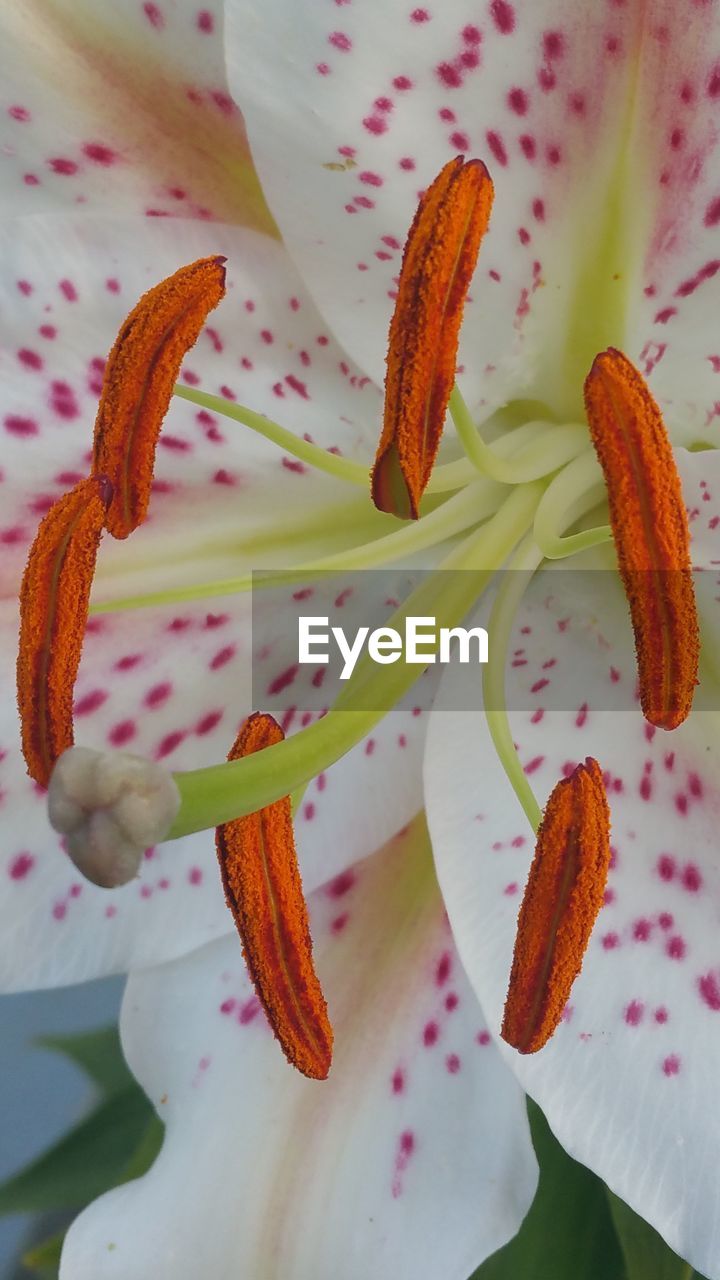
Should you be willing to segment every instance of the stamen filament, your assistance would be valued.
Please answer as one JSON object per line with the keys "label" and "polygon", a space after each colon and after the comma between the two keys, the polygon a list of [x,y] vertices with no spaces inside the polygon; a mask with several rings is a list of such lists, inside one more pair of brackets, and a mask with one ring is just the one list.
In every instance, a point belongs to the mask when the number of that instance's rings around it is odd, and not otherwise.
{"label": "stamen filament", "polygon": [[[295,791],[340,758],[365,737],[392,706],[396,705],[422,674],[423,666],[401,663],[380,669],[366,658],[359,661],[344,691],[340,708],[335,707],[321,719],[282,742],[244,760],[174,774],[181,796],[181,810],[167,838],[175,838],[243,816]],[[458,626],[478,598],[496,570],[531,525],[541,492],[540,484],[517,487],[494,516],[451,553],[435,573],[409,596],[400,611],[387,622],[391,627],[408,614],[436,616],[439,626]],[[348,701],[364,701],[369,711],[343,710]],[[447,572],[451,570],[469,570],[473,572]]]}
{"label": "stamen filament", "polygon": [[100,613],[238,593],[307,582],[333,571],[349,571],[374,568],[441,543],[471,527],[481,523],[496,511],[501,503],[501,491],[491,482],[480,480],[462,490],[421,520],[359,546],[300,564],[289,569],[270,570],[265,577],[261,570],[229,579],[155,593],[149,596],[131,597],[94,606],[92,611]]}
{"label": "stamen filament", "polygon": [[611,348],[597,356],[585,384],[585,400],[591,436],[607,482],[611,524],[618,558],[618,566],[629,604],[635,640],[643,715],[653,724],[667,730],[677,727],[689,715],[696,686],[699,654],[699,633],[690,558],[690,534],[679,474],[661,413],[640,373],[622,353]]}
{"label": "stamen filament", "polygon": [[[296,854],[289,798],[282,798],[254,813],[220,825],[216,832],[216,845],[226,899],[238,929],[248,970],[271,1026],[288,1060],[310,1079],[326,1079],[331,1063],[333,1037],[323,993],[314,967],[308,916]],[[255,713],[245,722],[230,753],[229,760],[245,759],[283,741],[283,731],[270,715]]]}
{"label": "stamen filament", "polygon": [[559,530],[569,527],[584,513],[603,502],[607,495],[606,487],[596,455],[592,450],[587,450],[567,465],[550,483],[542,497],[536,513],[534,529],[535,541],[547,559],[561,559],[612,540],[612,528],[608,525],[599,526],[570,535],[562,535]]}
{"label": "stamen filament", "polygon": [[541,811],[524,771],[515,747],[506,708],[505,675],[507,655],[517,610],[533,575],[543,559],[531,532],[523,539],[505,570],[503,580],[493,603],[488,624],[489,645],[488,660],[482,671],[483,701],[487,726],[500,761],[533,830],[537,831],[541,817]]}
{"label": "stamen filament", "polygon": [[456,383],[450,396],[449,407],[458,436],[472,465],[483,474],[501,483],[512,484],[524,483],[541,478],[558,469],[577,456],[585,447],[587,440],[586,426],[578,424],[567,424],[550,426],[546,423],[536,424],[545,429],[543,434],[524,451],[509,461],[498,455],[497,444],[491,446],[484,442]]}
{"label": "stamen filament", "polygon": [[111,491],[106,477],[93,476],[78,483],[75,488],[56,502],[42,520],[29,554],[20,592],[20,634],[17,667],[18,703],[21,721],[23,751],[30,776],[47,787],[56,758],[74,742],[72,712],[73,691],[83,644],[89,596]]}
{"label": "stamen filament", "polygon": [[601,769],[596,760],[588,757],[569,777],[561,780],[550,794],[538,832],[536,850],[520,911],[511,974],[501,1033],[502,1037],[522,1054],[535,1053],[545,1045],[557,1027],[580,969],[596,917],[603,903],[605,886],[610,862],[609,812]]}
{"label": "stamen filament", "polygon": [[[540,809],[524,772],[515,746],[507,712],[506,679],[507,656],[517,610],[533,576],[543,561],[543,549],[537,545],[533,529],[520,543],[508,564],[493,604],[488,625],[489,641],[488,662],[483,669],[483,702],[489,730],[500,761],[533,830],[537,830],[540,817]],[[572,523],[596,505],[596,493],[591,489],[576,495],[574,506],[566,511],[567,524]],[[545,499],[543,493],[535,515]]]}
{"label": "stamen filament", "polygon": [[[281,448],[288,454],[319,470],[351,484],[367,489],[369,474],[369,466],[330,452],[322,447],[303,439],[266,416],[228,399],[177,383],[172,394],[182,399],[244,425]],[[475,468],[464,457],[434,468],[426,489],[427,493],[445,493],[460,488],[474,477]],[[517,431],[533,430],[527,434],[536,434],[539,427],[547,427],[546,423],[526,423]]]}
{"label": "stamen filament", "polygon": [[175,396],[245,425],[257,434],[281,447],[285,452],[315,468],[342,480],[367,489],[369,470],[366,465],[333,453],[300,437],[269,418],[251,409],[221,397],[200,391],[177,383],[173,392]]}
{"label": "stamen filament", "polygon": [[[479,524],[498,508],[500,493],[494,482],[476,477],[472,497],[464,490],[426,514],[415,524],[392,529],[392,533],[375,538],[366,543],[317,560],[304,562],[287,570],[282,579],[286,583],[305,582],[312,573],[319,577],[323,572],[371,568],[392,561],[395,557],[438,544],[474,524]],[[238,594],[263,585],[260,571],[228,579],[222,579],[133,596],[126,596],[92,604],[89,613],[110,613],[171,603],[180,603],[223,595]],[[336,518],[348,509],[334,506],[325,513],[315,515],[310,522],[286,526],[283,534],[295,549],[301,534],[315,532],[330,535],[327,525],[333,526]],[[538,433],[539,423],[527,423],[509,432],[496,443],[498,451],[510,456]],[[281,584],[278,571],[267,578],[268,587]],[[379,521],[383,516],[372,508],[368,508]],[[268,536],[268,545],[275,544],[275,538]]]}
{"label": "stamen filament", "polygon": [[225,258],[210,257],[185,266],[144,294],[125,321],[108,358],[95,425],[93,472],[108,476],[113,486],[113,497],[107,514],[107,528],[114,537],[124,539],[144,520],[149,502],[157,440],[182,360],[196,340],[209,312],[219,303],[225,292]]}

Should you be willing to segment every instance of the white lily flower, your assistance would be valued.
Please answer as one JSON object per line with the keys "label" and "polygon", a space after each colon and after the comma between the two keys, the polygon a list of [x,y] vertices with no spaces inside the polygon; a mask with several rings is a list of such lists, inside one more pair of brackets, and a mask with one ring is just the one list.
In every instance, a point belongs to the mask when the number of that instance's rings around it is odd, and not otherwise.
{"label": "white lily flower", "polygon": [[[171,142],[158,165],[133,148],[135,120],[115,110],[106,128],[102,92],[63,121],[67,100],[46,73],[13,88],[15,111],[6,118],[19,171],[37,171],[41,182],[8,187],[23,215],[2,225],[4,346],[3,465],[3,811],[2,980],[6,990],[62,984],[130,968],[174,979],[173,960],[186,956],[181,1002],[195,1003],[188,983],[204,986],[205,1026],[199,1004],[188,1025],[205,1047],[185,1062],[174,1050],[165,1066],[157,1098],[170,1135],[177,1079],[222,1110],[197,1119],[228,1138],[229,1200],[222,1210],[192,1141],[186,1148],[198,1180],[197,1215],[187,1205],[185,1245],[163,1226],[165,1207],[178,1228],[163,1176],[158,1185],[157,1237],[112,1229],[117,1249],[98,1248],[90,1209],[67,1242],[63,1273],[77,1277],[107,1265],[129,1275],[204,1265],[203,1238],[215,1251],[207,1270],[256,1270],[285,1234],[285,1271],[302,1276],[345,1265],[359,1275],[410,1266],[430,1276],[439,1266],[461,1277],[514,1234],[532,1198],[537,1177],[520,1088],[505,1072],[460,968],[436,887],[422,824],[368,863],[355,866],[407,823],[422,805],[421,764],[426,715],[396,712],[315,781],[298,817],[298,841],[320,966],[327,950],[335,976],[325,983],[342,1045],[326,1087],[295,1078],[277,1051],[251,991],[223,896],[211,839],[203,832],[148,851],[139,879],[109,893],[82,880],[49,825],[43,796],[25,774],[13,707],[18,585],[38,517],[87,471],[91,429],[107,351],[124,315],[142,291],[187,259],[224,252],[229,260],[229,296],[188,359],[182,381],[277,416],[300,444],[305,435],[366,467],[376,444],[381,395],[339,346],[279,244],[228,220],[254,221],[247,203],[208,202],[215,219],[179,217],[170,187],[209,188],[208,169],[225,170],[222,148],[172,169],[189,122],[184,111],[170,117]],[[331,552],[394,530],[393,521],[369,508],[367,491],[312,472],[293,455],[196,405],[176,402],[160,446],[149,520],[131,543],[103,543],[93,598],[94,611],[133,595],[174,591],[180,598],[152,609],[97,612],[90,620],[75,696],[75,731],[84,748],[134,753],[183,769],[220,761],[250,705],[248,596],[220,592],[184,599],[189,581],[200,587],[263,565]],[[137,61],[120,62],[117,91],[128,97],[155,39],[167,79],[176,65],[180,92],[202,86],[202,111],[214,120],[218,45],[188,6],[161,6],[137,17]],[[270,658],[266,670],[267,706],[287,724],[298,697],[292,681]],[[207,1057],[234,1082],[246,1070],[233,1135],[218,1084],[200,1094],[192,1081],[212,1078]],[[115,11],[94,8],[97,63],[115,55]],[[101,138],[116,157],[100,184],[81,154],[85,138]],[[129,1042],[145,979],[128,989],[122,1026],[127,1053],[146,1082]],[[75,56],[71,40],[40,28],[51,45],[47,63]],[[38,50],[21,31],[18,45],[5,44],[10,65]],[[293,1226],[322,1211],[332,1223],[306,1235]],[[301,1152],[308,1177],[288,1177],[288,1148]],[[56,153],[77,159],[78,173],[60,172],[45,162]],[[215,67],[200,77],[198,58],[213,47]],[[210,1203],[225,1229],[207,1232]],[[187,1183],[182,1157],[166,1166]],[[225,112],[218,109],[218,145],[226,135]],[[242,134],[235,114],[235,155],[242,156]],[[138,217],[158,205],[173,218]],[[219,1155],[213,1141],[204,1144],[212,1166]],[[216,976],[192,976],[199,960]],[[59,826],[76,821],[66,806]],[[360,1223],[350,1255],[347,1239]]]}
{"label": "white lily flower", "polygon": [[[645,797],[661,743],[631,711],[619,761],[618,713],[596,713],[605,689],[591,664],[586,711],[510,714],[525,773],[543,799],[568,763],[591,751],[608,768],[618,854],[607,908],[618,926],[595,937],[573,999],[574,1013],[539,1059],[531,1061],[489,1043],[478,994],[497,1034],[517,909],[508,886],[524,881],[532,835],[504,771],[513,772],[512,742],[496,757],[484,714],[433,712],[426,755],[425,802],[451,933],[446,931],[422,824],[386,843],[421,807],[426,715],[407,710],[350,720],[330,713],[280,747],[273,770],[242,760],[205,775],[198,766],[221,761],[250,702],[245,569],[342,555],[349,569],[396,562],[416,552],[479,572],[500,567],[534,525],[541,551],[597,499],[598,470],[583,427],[582,385],[595,355],[609,344],[621,347],[649,379],[676,445],[713,441],[715,353],[705,329],[715,287],[712,104],[718,28],[710,5],[683,14],[562,4],[452,3],[437,11],[376,2],[327,14],[312,4],[226,4],[228,80],[245,118],[262,184],[293,260],[273,241],[233,226],[219,203],[214,224],[38,213],[5,228],[14,269],[2,282],[12,343],[7,413],[7,560],[4,653],[14,650],[17,581],[35,516],[85,472],[101,359],[137,294],[186,260],[225,253],[231,292],[184,367],[187,404],[174,404],[161,444],[150,520],[130,542],[102,548],[76,699],[76,732],[84,747],[129,749],[173,764],[182,802],[171,842],[152,850],[139,880],[109,894],[81,883],[60,851],[20,760],[15,722],[8,714],[3,778],[8,849],[3,961],[9,988],[163,964],[130,977],[122,1033],[129,1061],[168,1124],[164,1150],[146,1178],[111,1193],[81,1215],[66,1241],[63,1278],[251,1274],[450,1277],[460,1280],[518,1229],[536,1178],[516,1074],[542,1103],[561,1138],[711,1278],[720,1274],[712,1195],[711,1040],[720,985],[712,970],[712,731],[697,713],[670,740],[683,790],[656,812]],[[359,484],[377,445],[384,347],[400,252],[419,192],[456,150],[482,155],[493,172],[498,198],[463,328],[461,390],[452,403],[458,432],[484,477],[459,457],[433,474],[439,507],[403,530],[370,508]],[[296,828],[317,956],[335,1027],[337,1058],[327,1085],[291,1078],[266,1029],[232,937],[208,834],[191,834],[273,801],[315,776]],[[581,627],[558,630],[539,574],[516,625],[534,625],[532,663],[559,663]],[[713,532],[713,456],[676,454],[695,531]],[[268,668],[265,709],[292,725],[297,673]],[[599,634],[618,645],[618,678],[630,684],[623,601]],[[290,436],[238,409],[270,442],[220,419],[231,401],[280,420]],[[474,428],[522,425],[488,454]],[[684,851],[658,852],[649,814],[666,841],[676,821]],[[561,467],[565,491],[542,509],[541,491]],[[148,26],[189,12],[154,5]],[[709,565],[713,552],[695,538],[694,561]],[[666,140],[677,168],[659,163]],[[623,846],[634,830],[640,861]],[[677,893],[672,915],[659,899]]]}

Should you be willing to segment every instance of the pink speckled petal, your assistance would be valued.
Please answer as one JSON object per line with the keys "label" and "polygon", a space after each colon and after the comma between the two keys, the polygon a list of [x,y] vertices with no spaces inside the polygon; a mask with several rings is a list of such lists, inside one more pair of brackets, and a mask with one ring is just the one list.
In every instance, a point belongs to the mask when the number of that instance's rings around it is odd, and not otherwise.
{"label": "pink speckled petal", "polygon": [[521,1092],[491,1045],[477,1004],[454,951],[424,841],[416,832],[394,842],[310,900],[316,958],[335,1030],[335,1056],[329,1079],[320,1085],[304,1080],[285,1063],[253,996],[236,938],[222,940],[177,963],[130,977],[122,1016],[122,1036],[129,1063],[168,1127],[162,1152],[145,1178],[109,1193],[82,1214],[67,1237],[61,1269],[63,1280],[140,1280],[150,1274],[160,1280],[181,1280],[199,1275],[260,1277],[272,1273],[294,1280],[342,1275],[343,1280],[392,1280],[410,1275],[418,1280],[464,1280],[484,1258],[515,1233],[535,1191],[536,1171]]}
{"label": "pink speckled petal", "polygon": [[417,6],[398,0],[332,6],[271,0],[258,19],[253,0],[230,0],[226,7],[229,84],[245,115],[256,163],[274,215],[322,311],[359,362],[378,379],[401,249],[418,195],[450,155],[460,152],[483,158],[497,186],[495,207],[472,290],[461,346],[462,386],[473,404],[488,409],[513,397],[539,397],[561,415],[576,415],[581,407],[582,380],[596,352],[610,343],[624,348],[647,371],[658,365],[657,392],[674,407],[673,430],[698,432],[719,397],[713,376],[718,343],[705,318],[717,312],[718,259],[714,238],[720,214],[720,173],[716,148],[720,71],[720,25],[714,5],[650,0],[644,5],[550,0],[523,5],[503,0],[461,0]]}
{"label": "pink speckled petal", "polygon": [[[715,711],[697,711],[673,734],[652,729],[637,711],[606,709],[626,690],[620,706],[632,705],[635,681],[631,639],[621,600],[593,616],[598,588],[562,593],[561,574],[542,574],[520,613],[507,673],[515,708],[509,719],[520,757],[538,799],[543,804],[557,779],[589,754],[597,758],[606,772],[615,853],[606,898],[563,1021],[544,1051],[526,1058],[501,1045],[502,1055],[529,1093],[540,1103],[562,1144],[660,1231],[674,1249],[710,1280],[720,1277],[720,1232],[713,1174],[720,1132],[714,1087],[720,1062],[720,950],[716,920],[720,874],[717,835],[720,812],[718,711],[720,686],[706,680],[699,693]],[[482,713],[447,710],[431,717],[425,771],[428,815],[439,879],[459,952],[495,1035],[499,1031],[520,901],[535,841],[495,754]],[[720,493],[720,469],[715,456],[703,454],[703,470],[679,454],[688,503],[720,511],[714,495],[704,505],[702,492]],[[463,686],[457,667],[445,677],[444,704]],[[717,644],[717,602],[712,625],[703,627],[703,639],[711,647]],[[557,694],[572,677],[576,683],[573,702]]]}
{"label": "pink speckled petal", "polygon": [[193,0],[128,0],[120,5],[108,0],[29,0],[21,5],[4,5],[0,21],[0,206],[2,214],[82,209],[87,211],[236,222],[273,233],[273,227],[250,160],[242,118],[228,92],[222,58],[222,4],[216,0],[201,5]]}
{"label": "pink speckled petal", "polygon": [[[42,512],[87,469],[102,360],[123,317],[143,289],[181,263],[214,251],[228,254],[229,294],[188,358],[183,377],[215,393],[222,388],[296,432],[367,458],[380,398],[329,336],[280,245],[249,231],[199,224],[37,217],[0,228],[12,246],[13,273],[0,279],[5,392],[0,424],[1,460],[0,769],[0,984],[7,989],[58,984],[175,957],[231,928],[219,883],[210,833],[158,847],[137,882],[111,894],[80,882],[47,824],[44,800],[24,776],[14,692],[18,588],[26,551]],[[127,542],[102,542],[95,600],[231,576],[289,559],[271,539],[278,521],[323,516],[337,529],[349,503],[368,504],[368,537],[378,519],[366,493],[301,467],[243,427],[176,400],[163,427],[149,520]],[[250,599],[247,593],[91,618],[76,690],[76,741],[89,746],[120,748],[164,760],[171,768],[192,768],[223,761],[245,714],[255,705],[250,684]],[[325,881],[390,837],[421,805],[421,758],[426,717],[409,709],[387,718],[372,738],[311,784],[298,819],[299,847],[308,888]],[[302,727],[296,678],[270,654],[258,667],[256,697],[294,732]],[[324,551],[318,535],[291,543],[292,560]],[[269,636],[286,626],[281,612],[267,620]]]}

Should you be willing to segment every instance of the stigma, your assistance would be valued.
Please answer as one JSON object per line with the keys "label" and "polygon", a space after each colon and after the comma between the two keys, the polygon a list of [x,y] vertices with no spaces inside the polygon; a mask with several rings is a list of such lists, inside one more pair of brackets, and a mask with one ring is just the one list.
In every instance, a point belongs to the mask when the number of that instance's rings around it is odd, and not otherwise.
{"label": "stigma", "polygon": [[94,884],[109,889],[124,885],[137,876],[145,850],[165,838],[180,807],[180,793],[170,773],[154,762],[125,753],[101,751],[75,746],[61,755],[53,771],[48,792],[48,813],[52,827],[66,838],[67,852],[79,871]]}

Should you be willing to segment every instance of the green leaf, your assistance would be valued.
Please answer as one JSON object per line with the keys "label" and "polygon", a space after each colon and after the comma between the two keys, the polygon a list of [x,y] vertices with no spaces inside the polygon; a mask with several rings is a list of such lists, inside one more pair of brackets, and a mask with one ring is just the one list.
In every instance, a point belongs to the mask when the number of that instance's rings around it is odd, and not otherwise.
{"label": "green leaf", "polygon": [[688,1263],[674,1254],[656,1231],[619,1198],[608,1191],[607,1195],[613,1220],[625,1259],[627,1280],[704,1280]]}
{"label": "green leaf", "polygon": [[608,1204],[604,1184],[587,1169],[570,1158],[554,1137],[540,1109],[529,1100],[528,1109],[533,1141],[540,1166],[540,1182],[534,1202],[518,1234],[511,1242],[485,1262],[475,1274],[472,1280],[628,1280]]}
{"label": "green leaf", "polygon": [[57,1280],[62,1247],[65,1232],[59,1232],[38,1245],[34,1246],[22,1256],[22,1265],[40,1280]]}
{"label": "green leaf", "polygon": [[34,1043],[66,1056],[84,1071],[102,1090],[108,1096],[131,1087],[134,1082],[123,1056],[117,1026],[113,1025],[86,1033],[68,1036],[54,1035],[39,1037]]}
{"label": "green leaf", "polygon": [[147,1172],[154,1162],[163,1144],[165,1130],[163,1124],[155,1113],[152,1113],[144,1133],[117,1183],[130,1181],[139,1178]]}
{"label": "green leaf", "polygon": [[136,1085],[111,1096],[52,1147],[24,1170],[0,1186],[0,1215],[16,1212],[80,1207],[122,1180],[146,1134],[153,1112],[151,1105]]}

